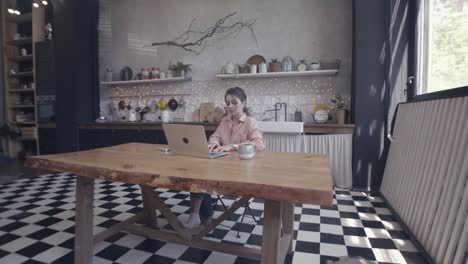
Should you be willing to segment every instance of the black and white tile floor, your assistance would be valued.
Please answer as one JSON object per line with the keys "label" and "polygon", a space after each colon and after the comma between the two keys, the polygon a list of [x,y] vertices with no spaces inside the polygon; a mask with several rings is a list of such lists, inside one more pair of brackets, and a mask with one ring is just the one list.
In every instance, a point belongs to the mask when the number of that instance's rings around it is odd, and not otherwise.
{"label": "black and white tile floor", "polygon": [[[294,222],[295,235],[293,255],[288,257],[286,263],[327,263],[327,260],[336,260],[340,256],[361,256],[369,260],[380,263],[426,263],[380,197],[369,196],[365,193],[335,190],[333,208],[304,204],[296,204]],[[17,180],[8,184],[0,185],[0,263],[10,264],[23,263],[73,263],[75,182],[75,176],[64,173],[43,175],[35,178]],[[129,263],[133,264],[148,263],[259,263],[258,261],[242,258],[227,254],[198,249],[151,239],[131,234],[120,233],[94,246],[94,263]],[[124,220],[140,211],[142,206],[140,189],[135,185],[102,181],[95,181],[95,202],[94,233],[99,232],[120,221]],[[246,217],[243,224],[239,223],[243,207],[228,221],[224,221],[208,239],[244,245],[250,247],[257,247],[261,246],[262,220],[257,226],[251,217]],[[156,189],[173,211],[179,214],[188,213],[190,202],[187,192],[180,192],[164,189]],[[263,212],[263,201],[254,199],[250,206],[254,215],[261,216]],[[229,205],[234,201],[235,197],[224,196],[223,201]],[[215,216],[222,213],[223,207],[218,205]],[[167,225],[167,221],[161,217],[160,226]],[[240,228],[240,239],[235,235]]]}

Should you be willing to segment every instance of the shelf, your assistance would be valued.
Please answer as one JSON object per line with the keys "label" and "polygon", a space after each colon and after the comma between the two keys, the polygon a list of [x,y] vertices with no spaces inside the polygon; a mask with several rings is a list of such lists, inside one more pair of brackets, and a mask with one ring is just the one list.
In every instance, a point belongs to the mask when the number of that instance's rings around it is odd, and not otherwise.
{"label": "shelf", "polygon": [[26,56],[16,56],[8,57],[9,60],[12,61],[20,62],[25,61],[31,61],[33,60],[33,56],[32,55],[28,55]]}
{"label": "shelf", "polygon": [[191,81],[191,78],[179,77],[173,77],[175,78],[155,79],[140,80],[122,81],[102,82],[101,81],[101,85],[110,85],[114,86],[119,85],[132,85],[145,84],[158,83],[177,82]]}
{"label": "shelf", "polygon": [[142,96],[143,95],[113,95],[108,97],[111,98],[129,98],[146,97],[172,97],[176,96],[178,97],[189,96],[192,94],[182,93],[167,93],[165,94],[146,94]]}
{"label": "shelf", "polygon": [[9,45],[15,45],[13,46],[24,45],[31,44],[32,46],[32,38],[30,37],[28,38],[23,38],[15,40],[12,40],[5,42]]}
{"label": "shelf", "polygon": [[34,125],[37,123],[34,121],[27,121],[23,122],[11,122],[12,125]]}
{"label": "shelf", "polygon": [[19,72],[14,74],[10,74],[7,76],[12,77],[24,77],[31,76],[31,77],[33,76],[33,72],[31,71],[29,72]]}
{"label": "shelf", "polygon": [[36,106],[32,105],[12,105],[14,106],[9,106],[9,108],[33,108]]}
{"label": "shelf", "polygon": [[13,93],[30,93],[36,91],[33,89],[11,89],[9,90],[8,91],[8,92]]}
{"label": "shelf", "polygon": [[26,14],[16,15],[10,15],[7,17],[7,21],[13,23],[23,23],[32,22],[32,13],[24,13]]}
{"label": "shelf", "polygon": [[289,77],[312,76],[330,76],[338,74],[338,70],[315,70],[313,71],[303,71],[283,72],[279,72],[257,73],[235,74],[220,74],[215,76],[222,79],[232,79],[255,78],[278,77]]}

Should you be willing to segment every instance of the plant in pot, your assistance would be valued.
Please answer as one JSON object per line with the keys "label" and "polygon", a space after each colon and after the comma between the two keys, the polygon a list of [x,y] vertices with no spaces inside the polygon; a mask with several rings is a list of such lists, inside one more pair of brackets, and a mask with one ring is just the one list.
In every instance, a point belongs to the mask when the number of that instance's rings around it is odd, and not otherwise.
{"label": "plant in pot", "polygon": [[346,101],[339,93],[332,98],[330,100],[330,105],[333,111],[334,110],[336,114],[337,123],[340,124],[345,124],[347,111],[346,106]]}
{"label": "plant in pot", "polygon": [[280,64],[278,60],[278,59],[275,58],[270,60],[272,61],[269,64],[270,72],[280,72],[281,66],[280,68]]}
{"label": "plant in pot", "polygon": [[169,66],[169,70],[173,71],[175,77],[186,77],[187,72],[191,72],[191,64],[185,64],[179,61],[175,64]]}

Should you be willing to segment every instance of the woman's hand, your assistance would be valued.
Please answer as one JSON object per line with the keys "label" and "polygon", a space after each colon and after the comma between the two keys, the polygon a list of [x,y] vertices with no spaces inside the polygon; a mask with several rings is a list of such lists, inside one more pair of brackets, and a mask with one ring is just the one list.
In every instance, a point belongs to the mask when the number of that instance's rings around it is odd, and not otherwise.
{"label": "woman's hand", "polygon": [[220,145],[217,143],[211,143],[208,145],[209,151],[217,151],[217,147],[218,149]]}
{"label": "woman's hand", "polygon": [[225,145],[217,147],[214,151],[221,152],[229,152],[235,150],[235,146],[232,144],[227,144],[229,145]]}

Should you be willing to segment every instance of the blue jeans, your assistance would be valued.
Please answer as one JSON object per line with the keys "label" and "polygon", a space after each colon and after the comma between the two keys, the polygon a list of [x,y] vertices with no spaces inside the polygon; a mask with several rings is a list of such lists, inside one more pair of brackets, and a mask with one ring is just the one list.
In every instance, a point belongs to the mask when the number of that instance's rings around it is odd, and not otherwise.
{"label": "blue jeans", "polygon": [[199,213],[201,218],[203,219],[207,219],[212,218],[213,214],[212,199],[210,194],[206,193],[190,193],[190,198],[193,199],[195,198],[202,199],[202,202],[200,207],[200,211]]}

